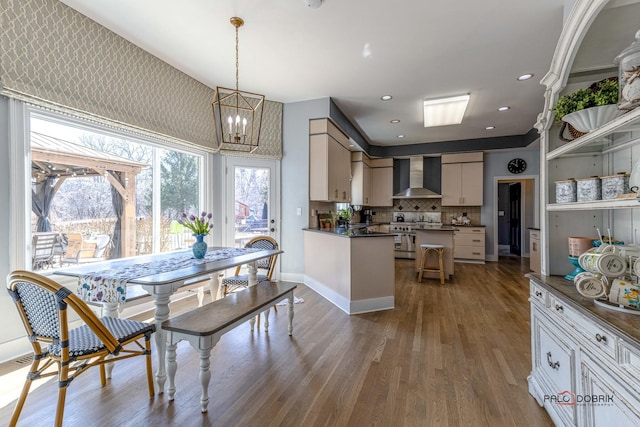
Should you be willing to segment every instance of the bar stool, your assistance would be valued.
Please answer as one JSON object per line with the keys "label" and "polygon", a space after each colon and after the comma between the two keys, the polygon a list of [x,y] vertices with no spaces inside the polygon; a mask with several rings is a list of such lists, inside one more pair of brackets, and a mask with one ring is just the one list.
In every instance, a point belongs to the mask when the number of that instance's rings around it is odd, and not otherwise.
{"label": "bar stool", "polygon": [[[443,259],[444,247],[443,245],[433,244],[421,244],[420,246],[422,259],[419,271],[418,281],[422,283],[423,272],[432,272],[440,274],[440,278],[441,284],[445,284],[445,275]],[[438,257],[438,268],[434,267],[430,267],[426,266],[426,260],[427,256],[432,250]]]}

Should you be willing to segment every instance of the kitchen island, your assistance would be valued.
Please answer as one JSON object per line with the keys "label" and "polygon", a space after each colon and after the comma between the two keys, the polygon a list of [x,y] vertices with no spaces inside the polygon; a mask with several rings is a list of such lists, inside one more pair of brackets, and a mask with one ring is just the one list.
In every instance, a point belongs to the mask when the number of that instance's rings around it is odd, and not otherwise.
{"label": "kitchen island", "polygon": [[[454,233],[458,228],[451,226],[438,226],[434,227],[427,227],[415,230],[416,235],[415,246],[416,250],[415,265],[415,271],[418,273],[422,259],[420,244],[439,244],[444,246],[443,261],[444,259],[445,278],[449,280],[454,273]],[[432,252],[428,259],[428,265],[437,265],[437,259]],[[439,273],[424,272],[424,277],[429,278],[439,279]]]}
{"label": "kitchen island", "polygon": [[304,258],[305,270],[304,283],[348,314],[355,314],[394,308],[395,263],[394,254],[394,234],[348,229],[333,229],[329,230],[311,229],[303,229],[304,241]]}

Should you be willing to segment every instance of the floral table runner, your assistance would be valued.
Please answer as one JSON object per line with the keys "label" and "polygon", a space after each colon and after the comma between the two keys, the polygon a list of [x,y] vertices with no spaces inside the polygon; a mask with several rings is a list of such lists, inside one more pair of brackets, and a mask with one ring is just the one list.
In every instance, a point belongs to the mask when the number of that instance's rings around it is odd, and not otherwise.
{"label": "floral table runner", "polygon": [[126,283],[133,279],[149,276],[154,274],[163,273],[209,262],[222,260],[262,250],[258,248],[226,248],[207,252],[204,259],[196,259],[189,253],[182,254],[163,260],[131,265],[119,268],[94,272],[80,277],[78,284],[77,294],[85,301],[91,302],[120,303],[126,303]]}

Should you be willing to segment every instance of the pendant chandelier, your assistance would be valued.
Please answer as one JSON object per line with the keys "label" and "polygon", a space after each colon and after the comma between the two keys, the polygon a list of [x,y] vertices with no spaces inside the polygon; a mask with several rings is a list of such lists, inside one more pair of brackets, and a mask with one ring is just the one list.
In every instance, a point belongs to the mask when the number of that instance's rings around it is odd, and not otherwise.
{"label": "pendant chandelier", "polygon": [[217,86],[212,103],[216,135],[217,151],[227,151],[251,153],[258,149],[265,96],[239,90],[239,67],[238,28],[245,23],[240,17],[231,17],[230,22],[235,28],[236,80],[235,90]]}

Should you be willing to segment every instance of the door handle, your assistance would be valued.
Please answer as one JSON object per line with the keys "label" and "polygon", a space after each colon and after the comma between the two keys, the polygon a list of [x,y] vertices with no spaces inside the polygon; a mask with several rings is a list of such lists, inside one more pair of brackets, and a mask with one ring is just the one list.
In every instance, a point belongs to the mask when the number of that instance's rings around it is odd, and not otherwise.
{"label": "door handle", "polygon": [[270,228],[270,232],[275,232],[275,228],[271,227],[273,228]]}
{"label": "door handle", "polygon": [[559,361],[552,362],[552,356],[551,352],[547,352],[547,360],[548,364],[552,369],[559,370],[560,365]]}

